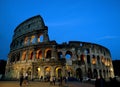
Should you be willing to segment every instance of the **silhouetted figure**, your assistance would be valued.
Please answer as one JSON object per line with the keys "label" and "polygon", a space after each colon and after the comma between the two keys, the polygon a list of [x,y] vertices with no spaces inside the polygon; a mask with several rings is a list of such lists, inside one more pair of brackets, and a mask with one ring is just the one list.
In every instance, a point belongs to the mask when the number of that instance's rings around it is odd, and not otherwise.
{"label": "silhouetted figure", "polygon": [[82,76],[81,78],[80,76],[80,82],[84,81],[83,80]]}
{"label": "silhouetted figure", "polygon": [[20,77],[20,87],[21,87],[24,79],[23,74],[21,74]]}
{"label": "silhouetted figure", "polygon": [[40,81],[43,81],[43,76],[41,76]]}
{"label": "silhouetted figure", "polygon": [[60,80],[60,85],[62,85],[62,81],[63,79],[61,75]]}
{"label": "silhouetted figure", "polygon": [[65,84],[66,84],[68,79],[67,75],[65,78],[64,76]]}
{"label": "silhouetted figure", "polygon": [[28,73],[25,73],[24,78],[24,84],[27,85],[28,85],[29,81],[28,80]]}
{"label": "silhouetted figure", "polygon": [[53,79],[53,83],[55,86],[55,84],[56,79],[54,75]]}
{"label": "silhouetted figure", "polygon": [[104,77],[103,79],[101,75],[100,78],[96,78],[95,85],[95,87],[105,87],[105,82]]}
{"label": "silhouetted figure", "polygon": [[58,78],[59,86],[62,86],[62,79],[63,81],[62,77],[62,76]]}

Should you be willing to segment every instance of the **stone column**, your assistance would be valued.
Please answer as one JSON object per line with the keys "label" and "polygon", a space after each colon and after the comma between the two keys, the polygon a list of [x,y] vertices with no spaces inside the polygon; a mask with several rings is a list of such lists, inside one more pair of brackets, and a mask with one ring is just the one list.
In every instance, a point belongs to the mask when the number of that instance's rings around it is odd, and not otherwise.
{"label": "stone column", "polygon": [[45,57],[45,49],[42,49],[42,58],[44,61]]}
{"label": "stone column", "polygon": [[29,36],[28,39],[28,45],[30,45],[31,41],[30,43],[31,38]]}
{"label": "stone column", "polygon": [[33,50],[33,59],[31,59],[35,61],[36,57],[36,52],[37,51]]}
{"label": "stone column", "polygon": [[39,43],[38,42],[38,38],[39,38],[37,34],[35,34],[35,44]]}
{"label": "stone column", "polygon": [[65,58],[65,55],[66,51],[63,51],[62,54],[62,58]]}
{"label": "stone column", "polygon": [[41,76],[45,77],[44,76],[44,67],[40,66],[40,72]]}
{"label": "stone column", "polygon": [[92,55],[91,48],[89,49],[90,51],[90,64],[92,64]]}
{"label": "stone column", "polygon": [[51,59],[56,59],[57,57],[56,53],[57,54],[56,46],[54,44],[52,47],[52,52]]}
{"label": "stone column", "polygon": [[25,60],[28,61],[29,60],[28,56],[29,58],[29,53],[27,49],[26,54],[26,56]]}
{"label": "stone column", "polygon": [[23,51],[20,51],[20,61],[22,61],[22,57]]}
{"label": "stone column", "polygon": [[85,66],[84,64],[85,72],[85,76],[87,76],[87,67],[88,69],[87,65],[88,67],[87,60],[87,55],[85,55]]}
{"label": "stone column", "polygon": [[48,31],[46,29],[43,34],[43,42],[48,42],[49,40]]}
{"label": "stone column", "polygon": [[65,76],[65,67],[63,65],[62,71],[62,75]]}
{"label": "stone column", "polygon": [[54,76],[54,69],[55,68],[51,67],[51,76]]}

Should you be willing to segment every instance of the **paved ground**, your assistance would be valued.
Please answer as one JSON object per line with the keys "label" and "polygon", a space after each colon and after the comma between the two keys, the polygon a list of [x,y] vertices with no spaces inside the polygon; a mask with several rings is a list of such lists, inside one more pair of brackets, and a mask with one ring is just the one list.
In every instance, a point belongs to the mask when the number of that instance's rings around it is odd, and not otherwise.
{"label": "paved ground", "polygon": [[[48,82],[30,82],[30,84],[28,86],[24,84],[23,85],[22,87],[93,87],[95,86],[87,83],[74,82],[70,82],[66,84],[63,85],[65,86],[59,86],[57,82],[55,86],[54,85],[50,85],[50,83]],[[0,81],[0,87],[21,87],[19,85],[19,81]]]}

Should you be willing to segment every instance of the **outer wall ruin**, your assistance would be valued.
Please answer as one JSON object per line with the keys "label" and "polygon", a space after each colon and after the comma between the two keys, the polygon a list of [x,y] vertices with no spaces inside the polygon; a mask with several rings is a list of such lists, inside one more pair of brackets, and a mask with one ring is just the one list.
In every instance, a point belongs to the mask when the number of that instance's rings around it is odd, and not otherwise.
{"label": "outer wall ruin", "polygon": [[54,76],[57,78],[61,76],[64,77],[64,76],[77,78],[78,79],[82,77],[96,78],[97,77],[101,75],[105,78],[114,77],[114,73],[110,51],[106,48],[102,46],[97,44],[84,42],[78,41],[69,41],[69,43],[64,42],[66,43],[58,44],[55,40],[50,42],[48,32],[48,27],[46,26],[45,25],[43,20],[41,16],[37,15],[21,23],[14,31],[14,33],[12,41],[10,47],[10,51],[8,55],[8,58],[6,68],[6,78],[17,79],[19,79],[21,73],[23,74],[28,73],[29,79],[38,79],[42,77],[45,78],[52,76]]}

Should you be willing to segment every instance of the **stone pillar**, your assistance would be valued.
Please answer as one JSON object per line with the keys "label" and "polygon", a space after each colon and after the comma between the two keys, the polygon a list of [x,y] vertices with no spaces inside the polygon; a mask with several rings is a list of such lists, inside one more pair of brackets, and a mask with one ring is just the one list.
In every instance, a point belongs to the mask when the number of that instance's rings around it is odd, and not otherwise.
{"label": "stone pillar", "polygon": [[62,53],[62,55],[63,53],[62,58],[65,58],[65,55],[66,51],[63,51]]}
{"label": "stone pillar", "polygon": [[51,76],[54,76],[54,69],[55,68],[51,67]]}
{"label": "stone pillar", "polygon": [[35,34],[35,44],[39,43],[38,42],[39,37],[37,36],[39,35]]}
{"label": "stone pillar", "polygon": [[45,77],[44,76],[44,67],[41,66],[40,68],[40,72],[41,76]]}
{"label": "stone pillar", "polygon": [[90,50],[90,64],[92,64],[92,56],[91,47]]}
{"label": "stone pillar", "polygon": [[87,67],[88,69],[87,65],[88,67],[87,60],[87,56],[85,54],[85,66],[84,64],[85,72],[85,76],[87,76]]}
{"label": "stone pillar", "polygon": [[28,37],[28,45],[32,44],[31,43],[30,41],[31,39],[32,38]]}
{"label": "stone pillar", "polygon": [[23,51],[20,51],[20,61],[22,61],[22,57]]}
{"label": "stone pillar", "polygon": [[56,54],[57,54],[56,46],[54,44],[52,47],[52,52],[51,59],[55,59],[58,58]]}
{"label": "stone pillar", "polygon": [[42,49],[42,57],[44,61],[45,58],[45,49]]}
{"label": "stone pillar", "polygon": [[65,73],[65,67],[63,65],[62,71],[62,75],[65,76],[66,71]]}
{"label": "stone pillar", "polygon": [[28,61],[30,59],[28,58],[30,54],[29,53],[27,49],[26,54],[26,56],[25,60]]}
{"label": "stone pillar", "polygon": [[33,50],[33,59],[31,60],[35,60],[36,58],[36,52],[37,51]]}
{"label": "stone pillar", "polygon": [[98,78],[100,75],[99,68],[98,70],[97,68]]}
{"label": "stone pillar", "polygon": [[48,31],[46,29],[43,34],[43,42],[48,42],[49,40]]}

